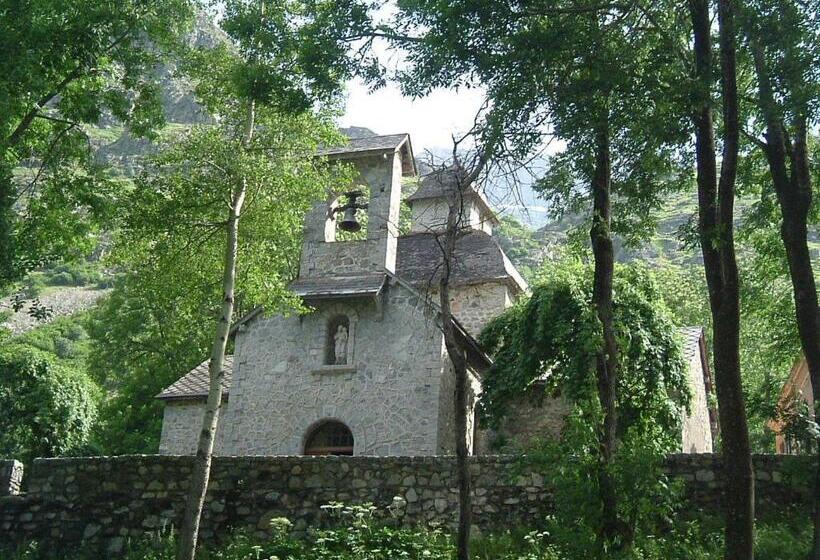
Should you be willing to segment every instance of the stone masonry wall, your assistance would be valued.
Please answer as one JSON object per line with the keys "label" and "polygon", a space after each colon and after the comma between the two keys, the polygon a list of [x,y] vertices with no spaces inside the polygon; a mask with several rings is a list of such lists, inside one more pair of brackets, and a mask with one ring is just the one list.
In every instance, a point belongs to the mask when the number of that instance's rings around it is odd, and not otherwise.
{"label": "stone masonry wall", "polygon": [[709,411],[709,405],[704,382],[704,373],[701,352],[694,352],[687,369],[687,378],[692,397],[689,406],[689,414],[685,414],[683,419],[681,449],[684,453],[711,453],[713,449],[712,435]]}
{"label": "stone masonry wall", "polygon": [[[407,504],[398,510],[398,520],[409,526],[428,523],[454,525],[457,517],[457,492],[454,457],[222,457],[215,460],[203,517],[202,534],[205,541],[223,538],[236,528],[264,535],[272,517],[288,516],[298,531],[332,522],[320,506],[335,500],[354,505],[369,502],[384,508],[397,496],[403,497]],[[193,458],[185,456],[124,456],[114,457],[34,460],[27,493],[0,498],[0,548],[35,539],[47,547],[65,547],[80,543],[114,553],[126,540],[179,524]],[[539,520],[551,510],[550,492],[541,474],[509,457],[490,456],[471,458],[474,497],[473,511],[476,524],[486,532],[522,526],[537,527]],[[794,505],[809,504],[809,459],[789,456],[756,456],[758,508],[771,512]],[[669,474],[684,481],[691,511],[719,506],[721,489],[719,460],[713,455],[674,455],[668,459]]]}
{"label": "stone masonry wall", "polygon": [[[176,401],[172,400],[166,402],[163,409],[163,416],[162,429],[159,448],[159,453],[171,455],[195,454],[201,429],[205,406],[204,400],[182,400]],[[225,447],[225,432],[224,423],[220,422],[217,429],[215,443],[215,454],[222,454]],[[229,399],[223,399],[220,414],[223,419],[230,414],[230,403]]]}
{"label": "stone masonry wall", "polygon": [[0,460],[0,497],[18,494],[21,489],[23,474],[23,464],[15,460]]}
{"label": "stone masonry wall", "polygon": [[[315,303],[315,313],[297,317],[259,317],[246,330],[238,332],[229,407],[222,418],[223,445],[216,449],[219,455],[299,455],[303,453],[306,435],[320,422],[330,420],[344,423],[352,431],[355,455],[382,455],[427,456],[441,453],[437,430],[439,420],[437,407],[443,368],[441,333],[420,297],[399,284],[391,284],[384,295],[386,301],[382,309],[366,299]],[[324,365],[328,324],[338,315],[346,315],[350,322],[347,366]]]}

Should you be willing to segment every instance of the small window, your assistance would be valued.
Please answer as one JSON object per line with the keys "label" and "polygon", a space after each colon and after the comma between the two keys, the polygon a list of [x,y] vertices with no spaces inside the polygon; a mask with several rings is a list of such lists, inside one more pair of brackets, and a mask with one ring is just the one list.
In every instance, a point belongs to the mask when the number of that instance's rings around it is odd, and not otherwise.
{"label": "small window", "polygon": [[313,456],[322,455],[353,456],[354,439],[351,432],[347,426],[340,422],[334,421],[328,421],[322,423],[313,429],[309,434],[306,440],[304,454]]}
{"label": "small window", "polygon": [[350,349],[351,345],[350,336],[350,321],[348,317],[344,315],[337,315],[331,319],[328,323],[325,347],[325,365],[344,365],[352,363],[350,359],[351,355]]}

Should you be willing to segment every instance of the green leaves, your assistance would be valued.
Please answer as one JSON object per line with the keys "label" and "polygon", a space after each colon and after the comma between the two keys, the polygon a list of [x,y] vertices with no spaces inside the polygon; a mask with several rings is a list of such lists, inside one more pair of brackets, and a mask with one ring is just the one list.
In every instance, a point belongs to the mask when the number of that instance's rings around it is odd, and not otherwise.
{"label": "green leaves", "polygon": [[0,455],[26,460],[36,457],[48,457],[65,455],[80,451],[87,445],[92,427],[96,418],[95,391],[93,383],[82,374],[71,372],[56,364],[44,353],[19,345],[11,345],[0,350]]}
{"label": "green leaves", "polygon": [[[135,135],[152,137],[153,131],[164,123],[154,69],[174,48],[188,24],[194,8],[188,0],[166,0],[107,2],[80,0],[41,0],[33,2],[4,2],[0,9],[0,144],[0,284],[11,282],[44,261],[75,256],[71,250],[90,243],[87,234],[102,217],[82,199],[91,191],[106,192],[110,186],[92,163],[90,142],[83,132],[82,124],[95,124],[108,113],[127,124]],[[53,198],[55,188],[81,191],[79,197],[64,194],[59,201]],[[26,169],[25,180],[16,180],[13,172],[19,165]]]}
{"label": "green leaves", "polygon": [[[520,302],[490,323],[481,334],[480,342],[493,355],[494,365],[484,379],[480,411],[491,426],[497,426],[508,411],[508,406],[538,380],[545,381],[548,394],[559,392],[587,414],[597,410],[595,357],[600,347],[600,328],[591,301],[591,270],[579,263],[565,260],[554,264],[536,281],[530,298]],[[680,419],[679,409],[688,403],[689,391],[674,326],[652,275],[644,267],[631,265],[616,268],[614,295],[614,308],[621,372],[618,389],[619,429],[621,438],[652,434],[658,444],[673,450],[677,442],[677,429]]]}

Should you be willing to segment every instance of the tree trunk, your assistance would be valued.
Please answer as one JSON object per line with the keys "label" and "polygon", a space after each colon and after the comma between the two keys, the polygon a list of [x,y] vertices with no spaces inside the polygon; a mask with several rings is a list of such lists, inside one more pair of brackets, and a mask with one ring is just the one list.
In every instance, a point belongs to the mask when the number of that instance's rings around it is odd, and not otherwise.
{"label": "tree trunk", "polygon": [[[221,314],[217,324],[213,340],[209,366],[209,391],[192,474],[184,515],[180,529],[177,553],[177,560],[195,560],[200,521],[208,486],[215,440],[222,400],[222,383],[224,376],[224,361],[235,301],[236,262],[238,250],[239,222],[247,188],[246,180],[242,179],[233,195],[227,225],[227,237],[223,273],[223,300]],[[246,149],[252,140],[255,114],[255,106],[252,100],[249,105],[243,144]]]}
{"label": "tree trunk", "polygon": [[14,202],[16,198],[16,192],[11,165],[0,161],[0,287],[6,287],[18,278],[16,262],[17,251],[15,245],[14,227],[15,215]]}
{"label": "tree trunk", "polygon": [[618,517],[618,502],[611,467],[616,445],[617,415],[616,401],[618,377],[618,351],[614,328],[613,305],[614,248],[611,233],[611,161],[608,123],[604,122],[596,133],[595,171],[592,183],[593,207],[592,226],[590,232],[594,261],[593,303],[602,329],[602,346],[596,357],[596,370],[598,395],[603,414],[603,423],[599,435],[599,464],[598,479],[602,516],[599,538],[600,545],[604,550],[620,538],[622,546],[630,536],[623,533]]}
{"label": "tree trunk", "polygon": [[447,221],[444,237],[442,274],[439,284],[439,293],[443,334],[447,351],[453,366],[455,378],[455,392],[454,405],[457,473],[459,492],[459,514],[457,538],[457,560],[466,560],[470,559],[469,542],[471,526],[471,480],[468,462],[467,435],[467,398],[468,384],[466,356],[457,343],[454,323],[450,303],[449,285],[452,267],[452,261],[463,213],[463,184],[457,183],[455,192],[449,197],[449,205]]}
{"label": "tree trunk", "polygon": [[724,129],[724,138],[721,171],[718,179],[710,90],[712,83],[712,50],[710,36],[710,17],[708,0],[690,0],[690,11],[693,24],[696,80],[693,119],[695,124],[700,243],[703,256],[713,322],[713,337],[717,396],[723,441],[723,456],[725,487],[725,559],[730,560],[752,560],[754,533],[754,482],[744,398],[742,390],[739,351],[740,314],[738,277],[733,234],[734,203],[739,134],[733,6],[730,0],[718,0],[721,81]]}
{"label": "tree trunk", "polygon": [[[780,234],[785,248],[794,295],[797,326],[802,349],[807,362],[814,394],[815,419],[820,417],[820,332],[820,313],[817,293],[808,243],[808,215],[812,202],[811,180],[808,163],[807,132],[805,122],[802,118],[797,121],[795,128],[795,139],[793,144],[788,142],[782,113],[775,99],[764,51],[753,29],[748,28],[747,33],[749,37],[758,84],[759,103],[766,127],[766,142],[763,149],[766,156],[782,215]],[[814,536],[811,558],[820,558],[820,445],[815,451],[818,463],[815,469],[815,489],[813,501],[813,514]]]}

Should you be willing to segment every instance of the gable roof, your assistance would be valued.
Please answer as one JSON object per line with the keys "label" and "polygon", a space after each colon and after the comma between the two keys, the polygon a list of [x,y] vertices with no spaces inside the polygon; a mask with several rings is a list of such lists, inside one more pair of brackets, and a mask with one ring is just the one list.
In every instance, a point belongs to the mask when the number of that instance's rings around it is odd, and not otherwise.
{"label": "gable roof", "polygon": [[367,274],[343,276],[315,277],[299,278],[290,285],[290,289],[299,296],[308,299],[319,299],[331,297],[348,297],[375,296],[379,294],[384,286],[386,278],[386,273],[377,273],[375,274]]}
{"label": "gable roof", "polygon": [[[164,400],[195,399],[206,399],[209,391],[209,360],[205,360],[200,364],[156,396],[156,398]],[[224,359],[224,373],[222,383],[223,393],[223,397],[227,396],[231,384],[233,368],[233,355],[226,355]]]}
{"label": "gable roof", "polygon": [[[476,230],[465,233],[456,240],[451,281],[454,285],[473,284],[491,281],[505,281],[521,292],[526,292],[528,288],[527,284],[506,256],[496,240],[486,232]],[[419,286],[439,282],[443,260],[443,254],[436,233],[416,233],[399,237],[397,254],[396,275],[413,285]]]}
{"label": "gable roof", "polygon": [[[157,395],[157,399],[169,401],[182,400],[203,400],[207,398],[209,387],[209,360],[205,360],[200,364]],[[483,371],[492,364],[491,360],[465,328],[454,318],[455,332],[458,342],[466,352],[469,364],[473,366],[477,371]],[[234,356],[226,354],[224,364],[224,373],[222,382],[223,398],[228,398],[232,380]],[[418,292],[411,286],[397,277],[389,276],[420,297],[435,310],[439,310],[439,306],[428,297]],[[233,333],[242,322],[257,316],[262,310],[261,306],[256,308],[232,326]],[[382,275],[383,281],[386,275]]]}
{"label": "gable roof", "polygon": [[[459,181],[465,176],[464,168],[451,166],[434,171],[422,177],[418,189],[405,200],[411,205],[416,201],[434,198],[445,198],[460,185]],[[482,213],[490,217],[491,221],[498,223],[498,219],[483,195],[471,185],[464,185],[463,189],[465,198],[470,197],[477,201]]]}
{"label": "gable roof", "polygon": [[340,146],[328,146],[318,149],[318,155],[325,156],[336,159],[346,159],[355,157],[400,151],[402,156],[402,174],[406,176],[416,176],[417,170],[409,136],[406,132],[400,134],[369,136],[349,139],[347,144]]}

